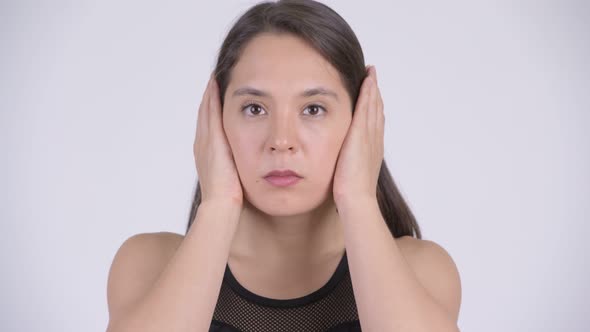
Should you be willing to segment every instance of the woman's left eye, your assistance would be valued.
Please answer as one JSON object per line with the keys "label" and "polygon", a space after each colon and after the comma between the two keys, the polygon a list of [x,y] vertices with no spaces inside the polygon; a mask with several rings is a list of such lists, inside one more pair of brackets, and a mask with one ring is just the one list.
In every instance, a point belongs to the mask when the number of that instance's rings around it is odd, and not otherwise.
{"label": "woman's left eye", "polygon": [[[326,112],[325,108],[321,106],[316,104],[313,104],[308,106],[307,105],[306,109],[321,109],[324,113]],[[313,116],[317,115],[320,112],[318,111],[314,111],[315,114],[310,114]]]}

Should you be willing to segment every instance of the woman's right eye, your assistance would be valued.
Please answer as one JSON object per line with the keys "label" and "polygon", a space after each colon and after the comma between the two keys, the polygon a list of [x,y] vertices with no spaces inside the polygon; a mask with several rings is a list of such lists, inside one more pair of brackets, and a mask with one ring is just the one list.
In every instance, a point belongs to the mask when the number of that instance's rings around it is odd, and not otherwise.
{"label": "woman's right eye", "polygon": [[249,108],[251,111],[250,113],[254,115],[247,115],[250,116],[255,116],[259,115],[262,111],[263,110],[261,106],[257,104],[253,103],[250,103],[243,107],[242,108],[242,112],[247,111]]}

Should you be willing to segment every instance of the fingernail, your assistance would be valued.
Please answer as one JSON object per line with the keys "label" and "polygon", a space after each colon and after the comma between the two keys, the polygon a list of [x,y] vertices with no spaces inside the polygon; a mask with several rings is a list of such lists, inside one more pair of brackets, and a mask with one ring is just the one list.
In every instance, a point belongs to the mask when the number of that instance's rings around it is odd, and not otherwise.
{"label": "fingernail", "polygon": [[367,77],[365,77],[369,80],[369,84],[371,84],[373,80],[371,76],[372,70],[372,65],[367,65],[366,69],[367,71]]}
{"label": "fingernail", "polygon": [[378,82],[376,67],[374,66],[373,65],[373,70],[375,77],[375,81]]}
{"label": "fingernail", "polygon": [[216,91],[217,85],[215,79],[213,78],[211,82],[211,86],[214,91]]}

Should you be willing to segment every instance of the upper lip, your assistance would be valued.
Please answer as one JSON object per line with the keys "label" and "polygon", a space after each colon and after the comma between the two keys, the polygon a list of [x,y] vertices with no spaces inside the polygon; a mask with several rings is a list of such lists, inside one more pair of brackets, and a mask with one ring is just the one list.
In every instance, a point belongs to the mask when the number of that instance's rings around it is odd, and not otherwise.
{"label": "upper lip", "polygon": [[285,170],[275,170],[271,171],[264,176],[264,177],[275,176],[294,176],[301,177],[299,174],[294,171],[287,169]]}

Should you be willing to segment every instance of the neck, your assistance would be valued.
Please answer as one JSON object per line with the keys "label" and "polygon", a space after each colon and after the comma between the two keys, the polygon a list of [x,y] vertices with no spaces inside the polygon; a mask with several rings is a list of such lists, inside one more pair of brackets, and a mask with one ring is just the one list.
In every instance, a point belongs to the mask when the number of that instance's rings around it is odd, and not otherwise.
{"label": "neck", "polygon": [[302,214],[286,216],[271,216],[261,211],[246,201],[244,204],[232,245],[232,255],[261,262],[268,264],[279,265],[284,262],[299,263],[322,260],[341,254],[344,248],[344,234],[333,199],[327,199],[324,203],[315,209]]}

